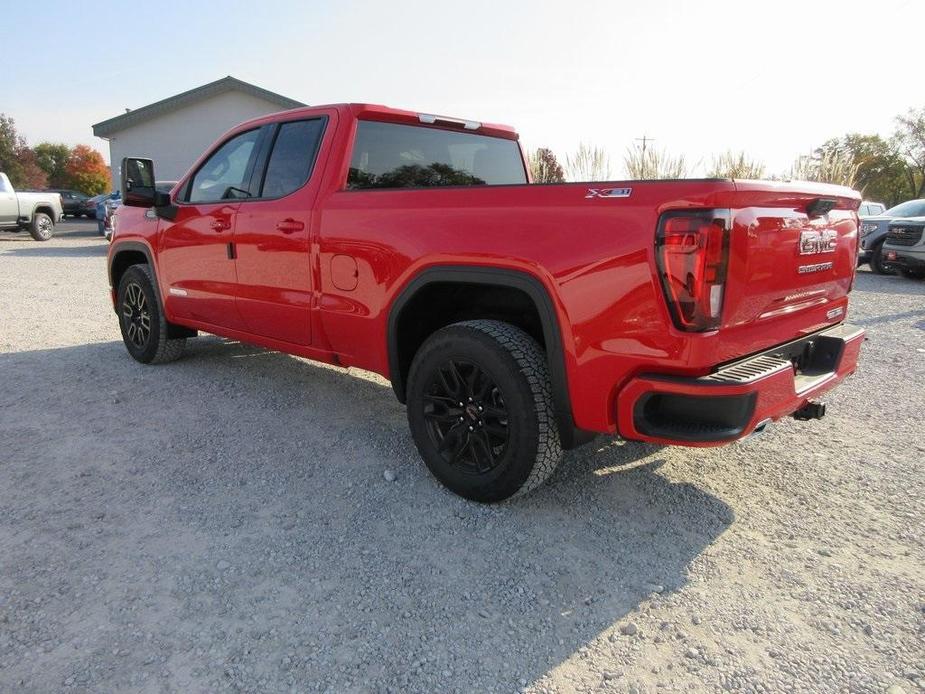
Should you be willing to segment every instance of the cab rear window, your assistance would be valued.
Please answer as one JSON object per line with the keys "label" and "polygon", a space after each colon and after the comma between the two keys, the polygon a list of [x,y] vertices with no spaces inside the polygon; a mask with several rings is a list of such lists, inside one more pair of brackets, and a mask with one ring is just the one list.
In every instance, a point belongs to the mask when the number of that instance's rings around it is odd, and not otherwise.
{"label": "cab rear window", "polygon": [[469,133],[400,124],[360,120],[358,124],[347,182],[348,189],[369,189],[483,185],[525,184],[527,180],[519,147],[516,141]]}

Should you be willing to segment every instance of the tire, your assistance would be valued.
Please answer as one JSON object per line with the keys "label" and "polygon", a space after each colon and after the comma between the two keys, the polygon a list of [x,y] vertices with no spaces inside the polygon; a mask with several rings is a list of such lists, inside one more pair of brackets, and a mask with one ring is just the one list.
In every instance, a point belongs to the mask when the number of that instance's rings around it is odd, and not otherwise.
{"label": "tire", "polygon": [[562,456],[560,437],[554,411],[551,384],[545,352],[533,338],[515,326],[495,320],[474,320],[452,324],[432,334],[419,349],[413,360],[408,379],[408,419],[412,435],[422,458],[434,476],[451,491],[470,500],[492,503],[536,489],[551,476]]}
{"label": "tire", "polygon": [[925,279],[925,270],[899,270],[903,277],[910,279],[916,280],[920,280]]}
{"label": "tire", "polygon": [[45,213],[37,212],[33,216],[29,229],[30,234],[35,241],[46,241],[52,238],[54,235],[55,224],[51,217]]}
{"label": "tire", "polygon": [[147,364],[166,363],[177,359],[182,355],[185,345],[185,338],[168,338],[170,327],[164,316],[159,300],[152,270],[147,264],[137,264],[129,267],[121,277],[117,293],[117,303],[120,327],[124,343],[129,354],[137,361]]}
{"label": "tire", "polygon": [[883,275],[889,275],[894,274],[893,269],[886,265],[883,255],[883,242],[881,242],[872,250],[869,262],[870,269],[876,274]]}

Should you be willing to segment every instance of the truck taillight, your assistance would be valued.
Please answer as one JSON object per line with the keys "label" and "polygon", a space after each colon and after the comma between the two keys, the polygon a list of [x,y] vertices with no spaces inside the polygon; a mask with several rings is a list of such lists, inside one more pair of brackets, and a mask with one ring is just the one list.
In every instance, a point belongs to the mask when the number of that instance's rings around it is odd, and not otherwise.
{"label": "truck taillight", "polygon": [[667,212],[661,216],[656,236],[656,254],[661,283],[675,326],[682,330],[700,332],[714,330],[720,327],[729,253],[729,230],[731,216],[729,210],[685,210]]}

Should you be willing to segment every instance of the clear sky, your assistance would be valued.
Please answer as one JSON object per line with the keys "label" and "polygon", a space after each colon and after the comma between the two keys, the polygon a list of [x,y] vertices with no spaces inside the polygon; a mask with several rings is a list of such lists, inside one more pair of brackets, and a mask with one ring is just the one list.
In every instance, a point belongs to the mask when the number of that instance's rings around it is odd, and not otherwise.
{"label": "clear sky", "polygon": [[633,139],[647,134],[658,146],[708,163],[710,153],[739,148],[766,162],[770,172],[785,171],[796,157],[831,137],[851,131],[890,134],[894,117],[912,107],[925,107],[922,30],[925,25],[925,0],[763,2],[648,0],[600,2],[528,0],[277,2],[227,0],[223,2],[52,2],[5,0],[2,11],[4,31],[0,111],[12,116],[31,145],[43,140],[92,144],[109,157],[106,143],[92,136],[91,124],[229,74],[309,104],[361,101],[515,125],[527,146],[548,146],[561,156],[583,141],[605,147],[618,162]]}

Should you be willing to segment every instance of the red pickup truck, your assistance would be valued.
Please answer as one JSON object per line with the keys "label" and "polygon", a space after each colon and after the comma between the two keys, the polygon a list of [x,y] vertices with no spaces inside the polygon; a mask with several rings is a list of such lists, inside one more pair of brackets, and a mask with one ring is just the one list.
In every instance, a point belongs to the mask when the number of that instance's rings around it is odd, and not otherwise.
{"label": "red pickup truck", "polygon": [[633,440],[697,446],[721,445],[754,433],[780,417],[819,418],[825,409],[816,398],[855,371],[864,331],[844,323],[856,266],[859,194],[846,188],[819,184],[722,180],[694,180],[532,184],[516,132],[508,127],[360,104],[302,108],[251,120],[227,132],[168,194],[156,190],[152,161],[131,157],[122,162],[123,205],[108,261],[112,297],[128,353],[143,364],[177,359],[187,339],[203,331],[328,363],[363,368],[386,376],[406,409],[413,438],[429,470],[449,489],[472,500],[494,502],[537,487],[550,476],[563,452],[602,432]]}

